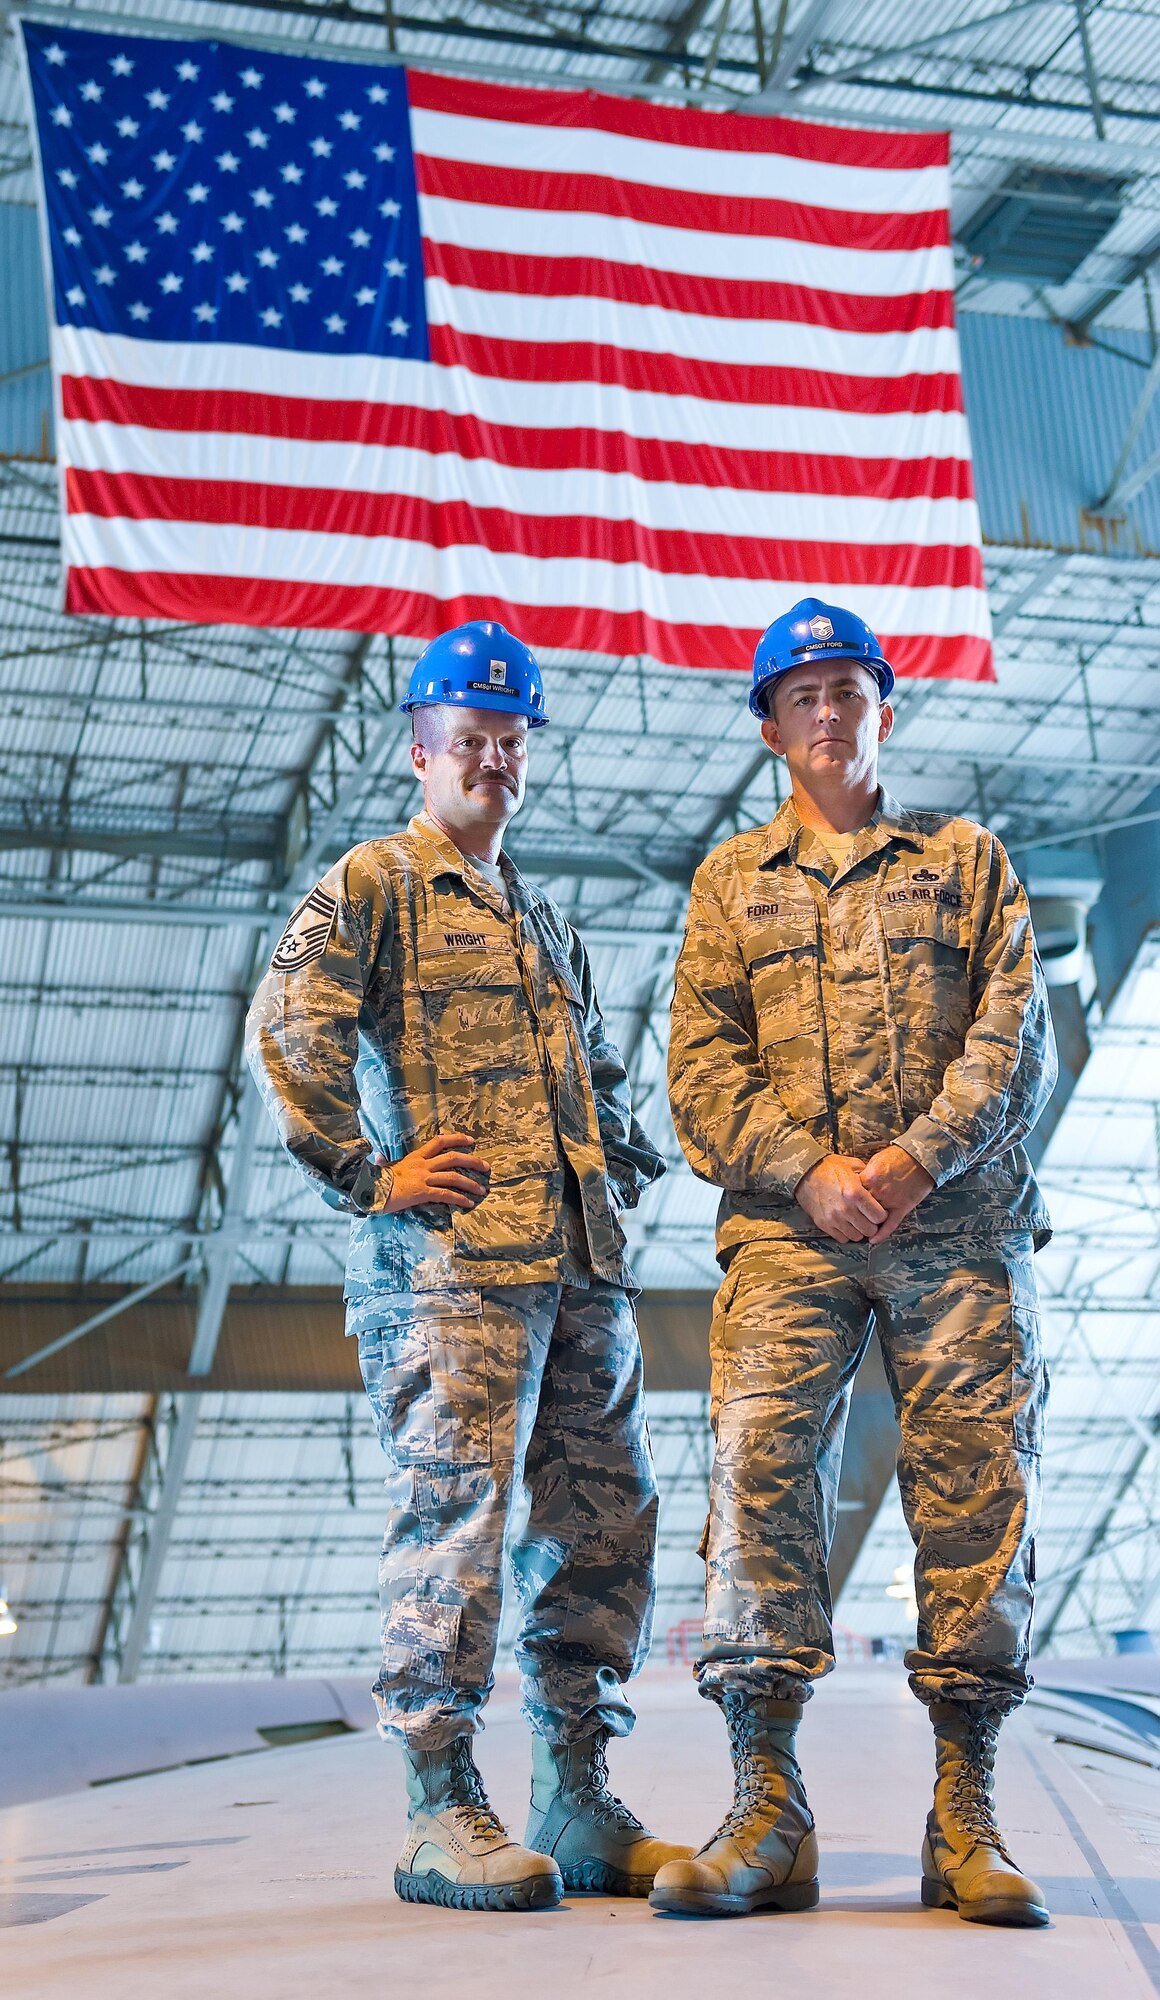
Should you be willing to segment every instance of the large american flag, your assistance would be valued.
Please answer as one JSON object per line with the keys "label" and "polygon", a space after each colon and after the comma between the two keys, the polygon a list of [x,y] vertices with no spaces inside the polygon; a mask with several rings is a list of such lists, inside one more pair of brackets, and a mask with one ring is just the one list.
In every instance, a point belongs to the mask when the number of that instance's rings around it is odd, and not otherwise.
{"label": "large american flag", "polygon": [[650,105],[587,93],[519,88],[215,42],[130,37],[25,23],[52,277],[67,607],[76,612],[429,635],[467,616],[498,615],[530,643],[699,666],[747,666],[758,631],[805,592],[840,601],[868,619],[903,674],[991,678],[988,615],[953,313],[947,140]]}

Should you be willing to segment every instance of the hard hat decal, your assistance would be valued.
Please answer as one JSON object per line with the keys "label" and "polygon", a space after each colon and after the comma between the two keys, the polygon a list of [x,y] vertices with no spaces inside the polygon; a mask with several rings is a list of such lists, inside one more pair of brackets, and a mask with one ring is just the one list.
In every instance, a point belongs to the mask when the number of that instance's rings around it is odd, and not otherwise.
{"label": "hard hat decal", "polygon": [[814,638],[820,640],[827,640],[833,637],[834,629],[832,622],[828,617],[818,616],[809,620],[809,630]]}
{"label": "hard hat decal", "polygon": [[495,686],[501,686],[506,684],[507,668],[507,663],[502,660],[492,659],[489,664],[489,684]]}

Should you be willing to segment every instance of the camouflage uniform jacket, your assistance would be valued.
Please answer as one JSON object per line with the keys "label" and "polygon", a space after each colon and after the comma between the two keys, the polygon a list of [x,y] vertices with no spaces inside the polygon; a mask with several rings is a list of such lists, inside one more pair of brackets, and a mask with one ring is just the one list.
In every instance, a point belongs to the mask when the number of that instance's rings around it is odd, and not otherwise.
{"label": "camouflage uniform jacket", "polygon": [[930,1172],[937,1186],[903,1227],[914,1233],[1031,1231],[1040,1243],[1051,1234],[1047,1214],[1021,1143],[1052,1094],[1057,1068],[1053,1030],[1025,894],[998,840],[970,820],[938,812],[907,813],[885,792],[840,869],[787,800],[769,826],[733,837],[708,855],[694,878],[673,1001],[668,1080],[676,1132],[696,1175],[724,1189],[718,1220],[718,1256],[759,1237],[807,1236],[813,1227],[793,1197],[803,1174],[832,1151],[863,1158],[894,1141]]}
{"label": "camouflage uniform jacket", "polygon": [[[329,1204],[353,1212],[347,1271],[348,1297],[379,1289],[427,1291],[449,1286],[548,1282],[569,1273],[566,1182],[582,1221],[583,1262],[594,1278],[631,1285],[615,1204],[631,1207],[666,1165],[632,1115],[625,1066],[605,1034],[584,946],[551,901],[525,883],[509,859],[501,862],[511,906],[425,816],[399,834],[357,846],[338,863],[295,911],[252,1004],[246,1030],[249,1062],[286,1149]],[[392,1215],[375,1211],[380,1174],[371,1161],[372,1150],[395,1160],[437,1134],[459,1130],[471,1134],[491,1166],[490,1191],[472,1212],[432,1205]]]}

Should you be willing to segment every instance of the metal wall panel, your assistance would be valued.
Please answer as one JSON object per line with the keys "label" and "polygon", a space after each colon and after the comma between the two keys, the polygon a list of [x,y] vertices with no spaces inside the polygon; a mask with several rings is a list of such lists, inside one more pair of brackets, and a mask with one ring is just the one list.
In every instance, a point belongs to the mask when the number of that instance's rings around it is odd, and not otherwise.
{"label": "metal wall panel", "polygon": [[44,459],[52,456],[52,407],[48,368],[34,368],[48,356],[48,340],[36,210],[8,203],[0,205],[0,456]]}
{"label": "metal wall panel", "polygon": [[[1118,329],[1112,339],[1127,359],[1102,347],[1069,346],[1060,328],[1049,322],[964,311],[960,318],[964,384],[984,537],[989,543],[1139,554],[1160,552],[1160,480],[1151,482],[1115,523],[1096,519],[1088,510],[1106,489],[1147,375],[1151,346],[1146,336]],[[1152,405],[1131,461],[1135,467],[1160,447],[1160,397]]]}

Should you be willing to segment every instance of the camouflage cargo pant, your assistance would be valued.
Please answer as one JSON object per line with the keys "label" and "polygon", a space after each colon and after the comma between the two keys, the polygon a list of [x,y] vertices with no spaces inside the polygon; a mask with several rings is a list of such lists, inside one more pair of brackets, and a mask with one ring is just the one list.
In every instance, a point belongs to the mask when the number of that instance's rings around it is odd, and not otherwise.
{"label": "camouflage cargo pant", "polygon": [[382,1733],[431,1750],[472,1729],[490,1691],[501,1614],[505,1540],[524,1608],[516,1650],[525,1712],[536,1731],[557,1743],[580,1739],[603,1727],[625,1735],[635,1719],[620,1687],[642,1664],[649,1646],[655,1587],[656,1488],[644,1412],[641,1355],[632,1304],[624,1289],[595,1282],[588,1289],[546,1284],[385,1296],[359,1337],[360,1367],[391,1468],[386,1481],[390,1510],[380,1565],[383,1661],[374,1689]]}
{"label": "camouflage cargo pant", "polygon": [[707,1541],[707,1603],[704,1656],[697,1670],[702,1692],[713,1697],[729,1686],[789,1698],[803,1696],[834,1664],[827,1558],[834,1531],[839,1471],[851,1384],[875,1325],[902,1432],[897,1467],[904,1510],[916,1546],[917,1644],[906,1656],[913,1690],[924,1702],[947,1697],[1014,1706],[1027,1691],[1043,1413],[1047,1388],[1029,1240],[1017,1235],[1007,1244],[976,1247],[955,1238],[844,1245],[818,1238],[748,1244],[736,1254],[717,1296],[711,1334],[716,1440]]}

